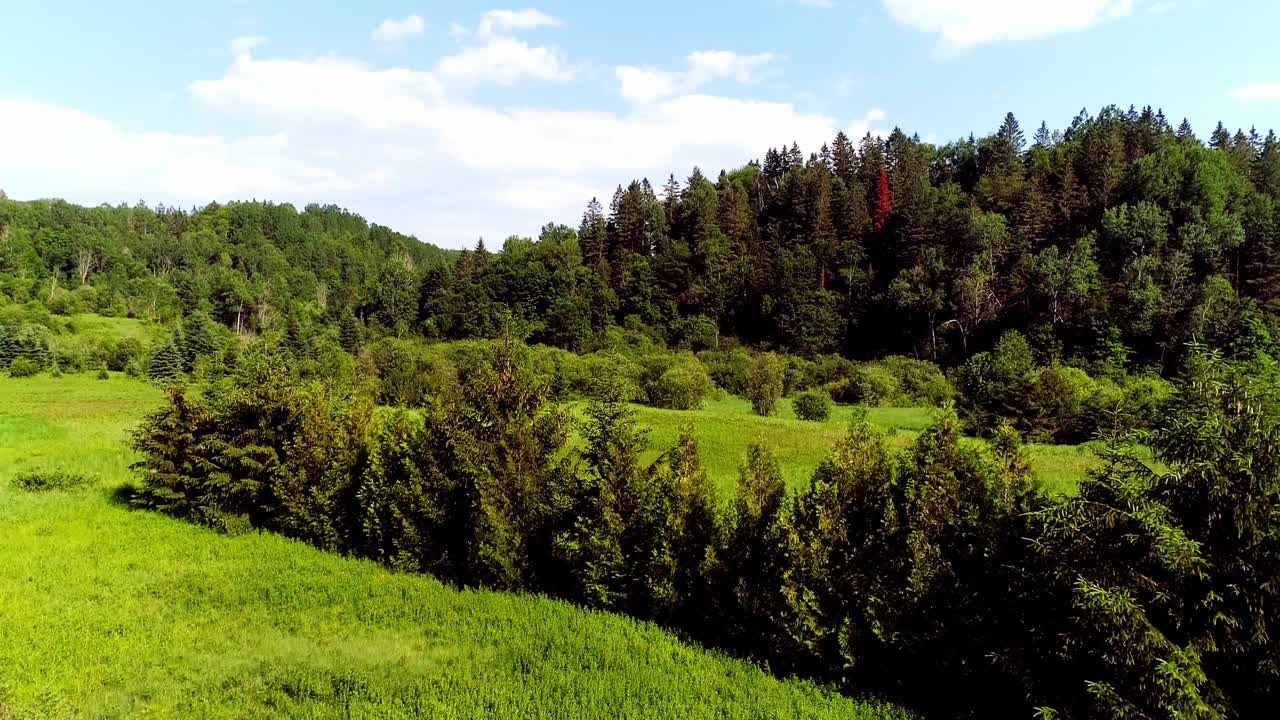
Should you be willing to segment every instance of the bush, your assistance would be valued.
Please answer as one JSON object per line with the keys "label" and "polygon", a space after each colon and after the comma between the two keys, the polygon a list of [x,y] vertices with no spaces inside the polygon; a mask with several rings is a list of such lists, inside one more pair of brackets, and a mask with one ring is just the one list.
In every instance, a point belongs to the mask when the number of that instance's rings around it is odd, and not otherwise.
{"label": "bush", "polygon": [[60,490],[70,490],[89,485],[93,480],[89,477],[81,474],[63,471],[45,470],[38,470],[18,474],[12,481],[12,485],[17,489],[28,492],[40,492]]}
{"label": "bush", "polygon": [[776,355],[768,353],[757,356],[753,363],[748,374],[748,398],[751,402],[753,409],[759,416],[771,416],[778,400],[782,397],[785,386],[785,370],[784,361]]}
{"label": "bush", "polygon": [[833,404],[829,394],[818,390],[809,390],[797,395],[793,402],[793,409],[797,417],[802,420],[819,422],[826,421],[830,416]]}
{"label": "bush", "polygon": [[703,352],[698,355],[699,360],[705,365],[710,375],[717,386],[732,394],[746,396],[748,385],[747,379],[753,360],[751,354],[745,350],[740,348],[715,352]]}
{"label": "bush", "polygon": [[371,346],[367,351],[379,381],[377,397],[379,404],[402,407],[414,408],[426,405],[432,397],[441,397],[452,391],[457,382],[457,371],[448,360],[433,353],[427,347],[411,341],[387,338]]}
{"label": "bush", "polygon": [[899,356],[890,356],[881,361],[882,366],[897,378],[900,389],[900,399],[903,404],[943,407],[954,398],[955,390],[939,368],[931,362]]}
{"label": "bush", "polygon": [[97,377],[98,380],[109,380],[110,376],[107,370],[104,368],[98,370]]}
{"label": "bush", "polygon": [[835,400],[844,403],[877,406],[892,404],[899,396],[901,388],[898,380],[894,374],[881,365],[868,363],[856,366],[850,378],[837,383],[830,388],[830,393]]}
{"label": "bush", "polygon": [[657,407],[681,410],[695,409],[701,406],[703,400],[713,387],[712,381],[700,363],[691,358],[672,366],[650,385],[648,393],[650,403]]}
{"label": "bush", "polygon": [[9,373],[12,378],[22,378],[34,376],[40,372],[41,368],[35,361],[25,357],[20,357],[13,360],[9,368]]}
{"label": "bush", "polygon": [[621,354],[611,351],[603,351],[580,357],[573,391],[585,397],[599,397],[603,388],[616,388],[623,401],[632,402],[642,399],[641,379],[642,369],[637,362]]}

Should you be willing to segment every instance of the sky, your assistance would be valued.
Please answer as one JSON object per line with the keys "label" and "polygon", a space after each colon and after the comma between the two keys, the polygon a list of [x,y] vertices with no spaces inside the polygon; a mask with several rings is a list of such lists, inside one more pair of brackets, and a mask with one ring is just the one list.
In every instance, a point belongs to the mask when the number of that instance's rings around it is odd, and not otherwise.
{"label": "sky", "polygon": [[793,140],[809,153],[842,130],[856,137],[900,128],[935,143],[991,133],[1012,110],[1029,136],[1042,121],[1061,129],[1081,110],[1112,104],[1161,107],[1175,125],[1185,116],[1204,139],[1220,119],[1231,128],[1280,128],[1280,52],[1274,51],[1280,4],[1269,0],[658,0],[627,4],[594,0],[540,0],[532,6],[463,2],[210,0],[198,3],[111,2],[5,3],[0,55],[0,189],[15,199],[58,197],[88,205],[144,202],[189,207],[234,200],[335,204],[444,248],[470,246],[483,236],[492,248],[511,235],[534,236],[547,221],[576,225],[593,195],[607,204],[615,186],[646,176],[659,188],[670,173],[685,179],[695,164],[712,177]]}

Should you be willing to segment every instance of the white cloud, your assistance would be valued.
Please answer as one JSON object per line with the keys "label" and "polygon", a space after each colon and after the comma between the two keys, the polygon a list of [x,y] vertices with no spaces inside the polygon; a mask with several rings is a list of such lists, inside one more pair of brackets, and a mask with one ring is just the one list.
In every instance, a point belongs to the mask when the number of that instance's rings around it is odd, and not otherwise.
{"label": "white cloud", "polygon": [[992,42],[1031,40],[1056,34],[1083,30],[1109,18],[1128,16],[1132,13],[1137,0],[964,0],[882,0],[889,15],[894,21],[917,30],[938,35],[942,53],[952,53]]}
{"label": "white cloud", "polygon": [[[481,235],[495,245],[511,233],[534,234],[547,220],[575,224],[590,196],[607,197],[618,183],[644,176],[656,182],[671,172],[683,177],[696,164],[713,178],[721,168],[735,168],[785,138],[812,151],[842,128],[857,136],[879,125],[885,114],[875,109],[850,124],[791,104],[709,94],[690,87],[714,78],[754,82],[768,63],[723,51],[690,55],[672,87],[659,86],[622,111],[487,104],[471,99],[458,84],[470,76],[463,61],[446,57],[432,69],[384,68],[334,54],[305,58],[258,57],[244,44],[220,76],[190,83],[189,92],[209,127],[256,127],[251,134],[190,135],[130,130],[71,109],[0,98],[0,157],[5,157],[6,189],[12,197],[62,196],[84,203],[148,201],[182,205],[258,197],[297,203],[334,203],[431,242],[454,247],[470,245]],[[512,71],[510,63],[499,69],[483,64],[479,76],[495,80]],[[511,39],[493,36],[476,47]]]}
{"label": "white cloud", "polygon": [[792,0],[793,3],[799,5],[827,9],[835,6],[834,0]]}
{"label": "white cloud", "polygon": [[402,19],[386,18],[380,24],[371,34],[373,41],[385,47],[392,48],[398,47],[411,38],[421,36],[426,28],[426,22],[420,15],[412,14]]}
{"label": "white cloud", "polygon": [[512,85],[524,78],[565,83],[574,77],[576,70],[567,64],[562,54],[555,47],[531,46],[525,42],[514,38],[493,37],[484,44],[464,48],[456,54],[442,59],[437,68],[441,77],[449,81],[470,84],[476,84],[488,82],[501,85]]}
{"label": "white cloud", "polygon": [[441,59],[436,69],[442,79],[449,82],[468,85],[491,84],[510,86],[523,79],[557,82],[566,82],[574,78],[578,69],[570,65],[558,49],[547,46],[535,46],[514,37],[514,32],[550,26],[555,27],[563,25],[562,21],[534,9],[518,10],[490,10],[482,16],[473,37],[465,27],[455,22],[450,25],[450,34],[464,46],[455,54]]}
{"label": "white cloud", "polygon": [[1280,82],[1272,82],[1270,83],[1256,83],[1238,87],[1230,91],[1230,96],[1237,100],[1255,102],[1280,101]]}
{"label": "white cloud", "polygon": [[514,10],[490,10],[484,14],[479,22],[476,33],[479,38],[483,39],[498,36],[505,36],[515,31],[536,29],[542,27],[559,27],[564,25],[563,21],[535,9]]}
{"label": "white cloud", "polygon": [[741,84],[754,84],[764,76],[768,66],[777,59],[776,55],[769,53],[745,55],[723,50],[706,50],[692,53],[686,57],[686,71],[676,72],[644,67],[619,66],[614,70],[623,98],[636,102],[650,102],[674,95],[694,92],[711,82],[721,79],[730,79]]}

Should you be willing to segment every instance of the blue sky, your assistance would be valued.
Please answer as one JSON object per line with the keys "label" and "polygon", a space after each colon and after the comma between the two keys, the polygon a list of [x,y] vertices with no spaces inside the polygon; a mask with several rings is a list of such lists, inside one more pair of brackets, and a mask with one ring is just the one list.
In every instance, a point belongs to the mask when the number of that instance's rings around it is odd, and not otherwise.
{"label": "blue sky", "polygon": [[763,0],[624,3],[548,0],[529,7],[445,2],[308,3],[229,0],[162,5],[133,0],[110,3],[24,3],[6,9],[0,81],[0,188],[17,199],[56,196],[87,204],[147,201],[185,206],[237,199],[335,203],[425,240],[452,247],[534,233],[546,220],[576,224],[586,201],[633,177],[685,177],[695,163],[712,175],[793,139],[811,151],[841,128],[856,135],[899,127],[936,142],[992,131],[1011,109],[1029,135],[1042,119],[1059,129],[1079,111],[1113,103],[1162,106],[1175,124],[1185,115],[1202,138],[1221,120],[1234,127],[1280,127],[1280,54],[1274,50],[1280,5],[1268,0]]}

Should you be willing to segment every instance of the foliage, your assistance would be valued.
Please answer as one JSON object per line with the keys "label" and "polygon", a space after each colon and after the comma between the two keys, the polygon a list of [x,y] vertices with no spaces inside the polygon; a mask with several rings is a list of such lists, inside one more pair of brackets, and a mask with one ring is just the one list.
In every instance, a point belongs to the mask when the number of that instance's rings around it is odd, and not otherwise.
{"label": "foliage", "polygon": [[9,376],[15,378],[22,378],[34,376],[40,372],[41,368],[35,362],[28,358],[24,357],[17,357],[9,364]]}
{"label": "foliage", "polygon": [[749,368],[745,382],[748,397],[756,414],[766,417],[772,415],[778,401],[782,397],[784,390],[784,367],[782,359],[770,352],[756,357]]}
{"label": "foliage", "polygon": [[21,473],[15,476],[11,482],[12,486],[20,490],[33,493],[60,490],[73,490],[90,484],[94,481],[88,476],[72,472],[53,470],[39,470]]}
{"label": "foliage", "polygon": [[652,355],[648,361],[653,371],[660,368],[662,372],[645,384],[645,390],[649,403],[660,408],[688,410],[699,407],[708,393],[713,389],[713,383],[703,366],[693,356],[682,356],[669,361],[663,360],[654,364]]}
{"label": "foliage", "polygon": [[811,390],[798,394],[793,400],[793,409],[797,417],[802,420],[820,422],[826,421],[830,417],[832,409],[832,402],[829,394],[819,391]]}

